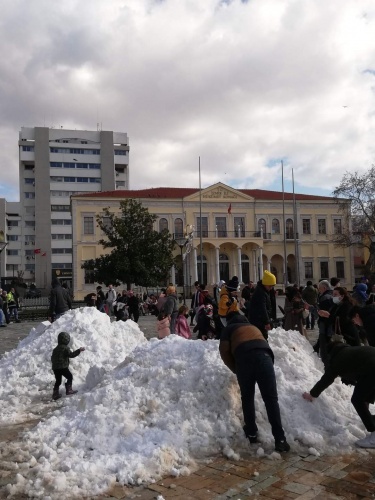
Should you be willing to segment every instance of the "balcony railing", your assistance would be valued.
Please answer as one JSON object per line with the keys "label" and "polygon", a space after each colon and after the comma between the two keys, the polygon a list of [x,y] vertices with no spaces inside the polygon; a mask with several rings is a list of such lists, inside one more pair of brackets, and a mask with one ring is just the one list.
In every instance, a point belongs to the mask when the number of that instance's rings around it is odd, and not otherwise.
{"label": "balcony railing", "polygon": [[[221,230],[219,229],[215,231],[209,231],[202,229],[202,238],[211,238],[209,239],[218,238],[226,238],[231,239],[238,238],[255,239],[262,238],[265,240],[271,240],[271,233],[264,233],[260,231],[247,231],[241,230],[231,231]],[[200,236],[199,231],[195,231],[194,236],[199,238]]]}

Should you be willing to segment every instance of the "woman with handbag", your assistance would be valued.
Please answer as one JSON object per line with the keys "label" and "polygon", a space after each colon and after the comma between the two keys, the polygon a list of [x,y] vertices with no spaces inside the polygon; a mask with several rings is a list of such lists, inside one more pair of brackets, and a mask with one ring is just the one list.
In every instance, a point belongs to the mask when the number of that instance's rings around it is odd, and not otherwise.
{"label": "woman with handbag", "polygon": [[300,293],[298,289],[291,286],[286,288],[286,295],[284,307],[285,317],[284,328],[286,331],[290,330],[294,330],[298,331],[307,338],[305,327],[305,321],[306,317],[309,313],[308,305],[303,301]]}

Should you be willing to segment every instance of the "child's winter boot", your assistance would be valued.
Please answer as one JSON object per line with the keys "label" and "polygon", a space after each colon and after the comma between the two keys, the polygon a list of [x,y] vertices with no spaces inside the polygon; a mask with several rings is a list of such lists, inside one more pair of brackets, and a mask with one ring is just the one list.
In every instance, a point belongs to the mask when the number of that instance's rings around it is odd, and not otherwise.
{"label": "child's winter boot", "polygon": [[66,395],[72,395],[77,393],[79,391],[72,389],[72,385],[71,385],[67,383],[65,384],[66,390]]}
{"label": "child's winter boot", "polygon": [[61,398],[61,394],[59,393],[59,389],[54,389],[52,399],[55,400],[59,400],[57,399]]}

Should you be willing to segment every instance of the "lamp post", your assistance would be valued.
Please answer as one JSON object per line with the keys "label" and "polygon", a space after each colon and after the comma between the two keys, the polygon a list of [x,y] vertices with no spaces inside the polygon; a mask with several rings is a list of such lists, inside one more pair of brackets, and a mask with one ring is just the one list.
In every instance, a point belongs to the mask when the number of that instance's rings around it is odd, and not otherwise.
{"label": "lamp post", "polygon": [[183,302],[186,306],[185,291],[184,268],[183,261],[184,263],[183,254],[183,250],[186,245],[188,241],[188,240],[185,236],[182,236],[174,238],[174,241],[179,248],[180,248],[182,272],[182,278],[183,298]]}
{"label": "lamp post", "polygon": [[2,252],[6,247],[8,244],[8,242],[5,242],[5,236],[3,231],[0,231],[0,289],[2,285],[2,281],[1,262],[1,256]]}
{"label": "lamp post", "polygon": [[[185,288],[184,265],[184,261],[187,254],[189,253],[191,249],[194,230],[194,226],[191,225],[187,225],[184,234],[178,236],[174,238],[174,241],[180,249],[181,260],[182,272],[182,278],[183,298],[183,302],[186,306]],[[184,256],[183,249],[186,248],[185,254]]]}

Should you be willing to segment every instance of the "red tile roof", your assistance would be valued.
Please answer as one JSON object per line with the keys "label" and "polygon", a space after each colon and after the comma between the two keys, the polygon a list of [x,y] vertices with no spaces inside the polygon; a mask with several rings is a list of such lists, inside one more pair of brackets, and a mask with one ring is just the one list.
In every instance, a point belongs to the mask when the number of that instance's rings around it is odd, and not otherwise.
{"label": "red tile roof", "polygon": [[[93,192],[74,195],[74,197],[124,198],[150,198],[173,199],[181,199],[200,191],[196,188],[159,187],[137,190],[122,190]],[[256,189],[235,189],[244,194],[259,200],[282,200],[282,192]],[[313,195],[301,194],[295,193],[295,200],[332,200],[332,197]],[[293,200],[293,193],[284,193],[285,200]]]}

